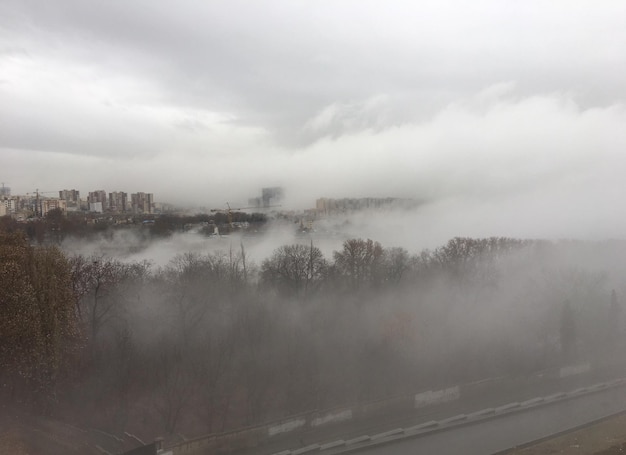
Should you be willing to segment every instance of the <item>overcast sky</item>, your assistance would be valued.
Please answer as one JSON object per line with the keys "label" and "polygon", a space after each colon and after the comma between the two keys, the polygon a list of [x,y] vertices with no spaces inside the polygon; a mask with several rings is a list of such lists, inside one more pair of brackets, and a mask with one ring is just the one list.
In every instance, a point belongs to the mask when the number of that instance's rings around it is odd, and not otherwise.
{"label": "overcast sky", "polygon": [[[285,186],[291,206],[312,207],[317,197],[411,197],[429,200],[433,215],[449,217],[451,223],[477,223],[477,234],[518,233],[509,227],[521,220],[534,220],[564,235],[618,235],[626,229],[623,202],[626,190],[626,1],[368,1],[364,0],[310,1],[285,0],[243,1],[1,0],[0,5],[0,179],[16,193],[65,189],[118,191],[154,193],[156,201],[212,206],[230,201],[238,205],[259,194],[261,186]],[[548,235],[536,226],[519,234]],[[565,229],[581,222],[585,227],[576,231]]]}

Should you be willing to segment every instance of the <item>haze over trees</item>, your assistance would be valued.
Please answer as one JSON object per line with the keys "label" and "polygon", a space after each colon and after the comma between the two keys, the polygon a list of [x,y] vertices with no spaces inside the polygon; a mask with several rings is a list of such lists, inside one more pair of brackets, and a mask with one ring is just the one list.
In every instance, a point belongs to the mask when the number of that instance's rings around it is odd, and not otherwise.
{"label": "haze over trees", "polygon": [[56,247],[32,246],[22,233],[0,233],[0,374],[2,399],[43,412],[79,419],[86,424],[112,432],[134,431],[149,439],[162,434],[174,439],[178,433],[190,436],[231,429],[316,409],[330,408],[497,376],[521,375],[580,362],[599,362],[625,345],[621,296],[626,288],[625,242],[554,242],[500,238],[455,238],[432,251],[411,253],[400,247],[385,247],[371,239],[349,239],[329,258],[312,242],[280,246],[258,265],[250,262],[242,245],[207,254],[189,252],[178,255],[163,267],[102,256],[66,256]]}

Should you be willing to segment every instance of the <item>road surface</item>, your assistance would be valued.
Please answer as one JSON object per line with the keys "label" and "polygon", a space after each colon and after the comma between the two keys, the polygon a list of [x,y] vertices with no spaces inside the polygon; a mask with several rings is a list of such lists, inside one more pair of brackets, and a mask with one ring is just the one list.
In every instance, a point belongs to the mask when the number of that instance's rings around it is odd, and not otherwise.
{"label": "road surface", "polygon": [[582,425],[618,412],[626,410],[626,387],[620,386],[552,403],[505,415],[494,419],[486,420],[415,438],[401,440],[378,447],[365,448],[358,454],[371,455],[437,454],[442,455],[489,455],[535,440]]}

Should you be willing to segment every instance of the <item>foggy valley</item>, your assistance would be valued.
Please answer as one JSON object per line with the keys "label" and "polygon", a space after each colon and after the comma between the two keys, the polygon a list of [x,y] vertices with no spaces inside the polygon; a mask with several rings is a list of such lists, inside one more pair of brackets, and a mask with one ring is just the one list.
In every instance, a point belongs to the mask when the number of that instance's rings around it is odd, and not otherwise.
{"label": "foggy valley", "polygon": [[[432,249],[413,250],[377,240],[336,234],[326,239],[314,232],[298,233],[297,224],[269,220],[263,234],[216,237],[198,230],[157,235],[154,226],[114,227],[81,240],[68,235],[59,243],[30,246],[18,223],[5,223],[2,238],[4,318],[12,324],[3,344],[3,397],[7,402],[36,407],[40,412],[115,434],[130,432],[148,440],[164,435],[169,444],[190,437],[248,427],[315,410],[339,408],[499,377],[529,377],[539,372],[579,365],[598,367],[620,363],[626,340],[626,323],[622,297],[626,291],[626,242],[621,240],[591,241],[456,237]],[[395,216],[395,212],[371,213],[368,218]],[[38,325],[31,324],[36,313],[41,313]]]}
{"label": "foggy valley", "polygon": [[[465,2],[457,0],[408,2],[183,1],[175,3],[2,0],[0,10],[0,454],[299,455],[313,451],[331,455],[374,448],[382,453],[412,453],[412,449],[379,447],[394,437],[425,439],[428,432],[461,437],[454,424],[472,426],[482,419],[499,421],[510,408],[530,416],[535,405],[558,410],[560,398],[593,400],[594,382],[610,391],[594,402],[600,410],[626,383],[626,217],[621,204],[626,191],[626,5],[622,2]],[[569,429],[555,427],[535,440]],[[504,441],[505,449],[531,441]]]}

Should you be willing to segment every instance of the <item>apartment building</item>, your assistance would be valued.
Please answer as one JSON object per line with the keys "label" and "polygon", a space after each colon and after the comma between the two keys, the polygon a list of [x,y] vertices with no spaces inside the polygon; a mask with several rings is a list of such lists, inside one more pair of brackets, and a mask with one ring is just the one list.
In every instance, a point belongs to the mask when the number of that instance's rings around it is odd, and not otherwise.
{"label": "apartment building", "polygon": [[144,214],[150,214],[154,212],[154,201],[152,193],[147,193],[139,192],[131,194],[131,205],[133,213]]}
{"label": "apartment building", "polygon": [[123,192],[109,192],[109,198],[108,209],[113,212],[122,213],[127,211],[128,207],[128,200],[127,193]]}

